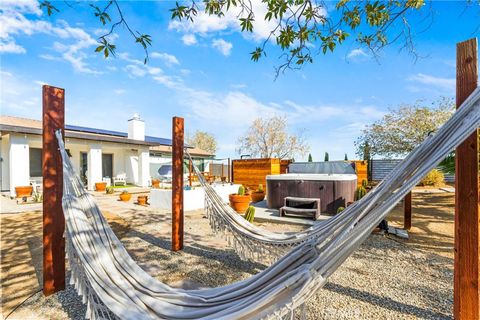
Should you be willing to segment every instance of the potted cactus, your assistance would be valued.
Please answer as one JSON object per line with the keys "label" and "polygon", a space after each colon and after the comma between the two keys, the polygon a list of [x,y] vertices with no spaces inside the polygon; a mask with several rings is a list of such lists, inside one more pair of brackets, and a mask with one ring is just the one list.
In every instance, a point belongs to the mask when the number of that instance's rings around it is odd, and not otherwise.
{"label": "potted cactus", "polygon": [[263,201],[265,197],[265,194],[262,183],[261,185],[260,183],[257,190],[252,192],[251,194],[252,202],[256,203],[257,202]]}
{"label": "potted cactus", "polygon": [[251,206],[250,205],[247,209],[245,214],[244,217],[248,222],[253,223],[254,219],[255,211],[255,207]]}
{"label": "potted cactus", "polygon": [[230,206],[238,213],[245,213],[248,207],[251,200],[250,194],[246,194],[246,190],[244,186],[240,186],[237,194],[230,194],[229,197]]}
{"label": "potted cactus", "polygon": [[120,197],[119,195],[121,201],[125,201],[126,202],[130,200],[132,195],[126,190],[124,190],[120,195]]}

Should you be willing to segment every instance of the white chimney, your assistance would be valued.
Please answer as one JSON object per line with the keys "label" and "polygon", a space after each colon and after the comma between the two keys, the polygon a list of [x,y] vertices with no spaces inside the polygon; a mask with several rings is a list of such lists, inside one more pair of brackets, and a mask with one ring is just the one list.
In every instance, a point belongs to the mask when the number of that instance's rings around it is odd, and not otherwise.
{"label": "white chimney", "polygon": [[143,120],[141,120],[138,113],[135,113],[132,118],[132,119],[128,120],[128,139],[139,140],[145,141],[145,124]]}

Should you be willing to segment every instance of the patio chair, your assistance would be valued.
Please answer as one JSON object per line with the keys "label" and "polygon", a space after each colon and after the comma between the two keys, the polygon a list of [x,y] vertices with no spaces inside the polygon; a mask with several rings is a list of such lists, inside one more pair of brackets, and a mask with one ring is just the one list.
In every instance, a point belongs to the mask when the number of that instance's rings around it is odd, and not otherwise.
{"label": "patio chair", "polygon": [[126,174],[124,173],[119,173],[121,174],[117,174],[113,179],[113,186],[120,185],[126,186]]}

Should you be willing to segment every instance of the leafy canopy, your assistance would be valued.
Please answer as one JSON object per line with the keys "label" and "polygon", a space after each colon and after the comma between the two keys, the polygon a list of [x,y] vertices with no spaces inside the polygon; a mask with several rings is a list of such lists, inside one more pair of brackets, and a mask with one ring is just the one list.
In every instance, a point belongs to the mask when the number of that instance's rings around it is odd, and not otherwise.
{"label": "leafy canopy", "polygon": [[410,152],[431,134],[435,133],[442,124],[447,121],[454,111],[454,103],[449,99],[444,98],[431,107],[424,106],[420,101],[412,105],[408,104],[402,105],[386,114],[382,119],[365,127],[355,143],[357,155],[365,157],[367,152],[367,158],[377,155],[389,158],[396,156],[402,156]]}
{"label": "leafy canopy", "polygon": [[[267,54],[267,46],[272,45],[281,48],[283,61],[277,68],[277,75],[288,68],[298,68],[307,63],[313,62],[316,54],[332,52],[348,38],[352,38],[361,46],[365,46],[375,55],[385,46],[397,41],[403,41],[403,46],[414,52],[412,37],[413,27],[409,22],[411,15],[425,7],[425,0],[378,0],[325,2],[318,0],[188,0],[175,3],[171,11],[171,19],[194,22],[200,13],[223,18],[229,13],[234,14],[237,19],[240,30],[245,33],[253,33],[255,28],[255,21],[262,19],[271,23],[272,27],[267,38],[250,53],[252,61],[257,61]],[[141,46],[145,53],[144,63],[148,62],[148,48],[152,43],[151,36],[133,29],[128,22],[122,10],[120,1],[114,0],[105,2],[91,1],[89,8],[102,26],[110,26],[109,31],[98,37],[99,45],[95,51],[101,53],[107,58],[114,55],[116,47],[110,36],[119,26],[123,26],[137,44]],[[49,16],[60,11],[58,2],[40,1],[40,6]],[[70,6],[79,5],[79,2],[70,3],[64,2]],[[264,10],[258,10],[258,6],[263,6]]]}

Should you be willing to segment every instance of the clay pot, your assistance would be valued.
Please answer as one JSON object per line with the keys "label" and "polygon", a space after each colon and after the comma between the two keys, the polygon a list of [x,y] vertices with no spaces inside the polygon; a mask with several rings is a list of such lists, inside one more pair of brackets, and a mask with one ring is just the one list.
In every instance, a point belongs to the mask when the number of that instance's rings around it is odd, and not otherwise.
{"label": "clay pot", "polygon": [[263,191],[255,191],[251,193],[251,196],[252,202],[256,203],[257,202],[263,201],[265,197],[265,192]]}
{"label": "clay pot", "polygon": [[95,184],[95,190],[100,192],[104,192],[106,189],[106,187],[107,183],[105,182],[98,182],[96,183]]}
{"label": "clay pot", "polygon": [[15,187],[16,198],[28,197],[32,195],[33,191],[33,187],[31,186],[17,186],[19,187]]}
{"label": "clay pot", "polygon": [[160,188],[160,180],[157,179],[153,179],[152,182],[152,187],[154,188],[158,188],[156,189]]}
{"label": "clay pot", "polygon": [[137,199],[137,203],[140,205],[145,205],[147,204],[148,196],[138,196]]}
{"label": "clay pot", "polygon": [[251,199],[250,195],[246,195],[230,194],[229,197],[230,206],[238,213],[245,213],[248,208]]}
{"label": "clay pot", "polygon": [[132,195],[128,193],[126,194],[123,193],[119,195],[121,201],[125,201],[126,202],[130,200]]}

